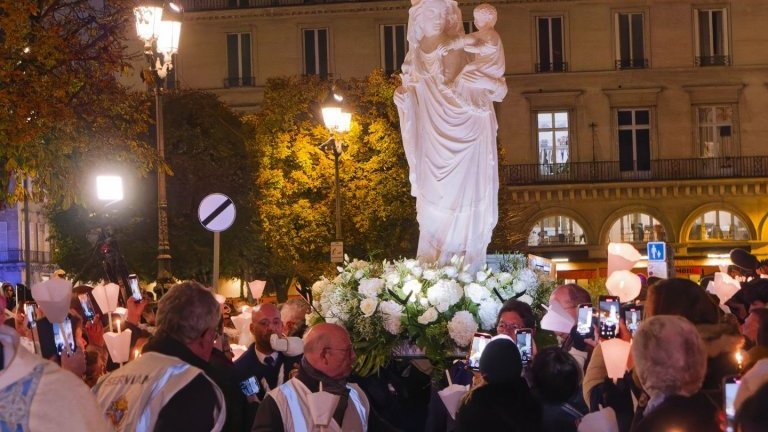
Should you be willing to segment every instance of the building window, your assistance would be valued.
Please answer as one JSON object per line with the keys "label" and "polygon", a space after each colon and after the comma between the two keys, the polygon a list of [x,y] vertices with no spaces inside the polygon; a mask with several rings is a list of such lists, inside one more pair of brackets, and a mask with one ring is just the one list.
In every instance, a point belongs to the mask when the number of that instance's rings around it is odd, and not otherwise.
{"label": "building window", "polygon": [[321,79],[327,79],[329,71],[329,56],[328,29],[303,29],[304,58],[304,75],[319,75]]}
{"label": "building window", "polygon": [[559,16],[555,17],[537,17],[538,62],[536,65],[536,72],[558,72],[567,71],[567,64],[564,60],[564,53],[563,49],[564,45],[563,32],[563,17]]}
{"label": "building window", "polygon": [[696,66],[715,66],[730,65],[728,42],[727,9],[700,9],[696,10],[695,24],[696,46]]}
{"label": "building window", "polygon": [[695,220],[688,237],[689,240],[697,241],[706,240],[712,241],[733,240],[750,240],[750,234],[748,228],[741,218],[728,211],[722,210],[714,210],[703,213]]}
{"label": "building window", "polygon": [[387,75],[390,75],[401,69],[407,50],[406,25],[401,24],[395,25],[385,25],[381,26],[381,37],[382,57],[381,61],[382,67]]}
{"label": "building window", "polygon": [[570,150],[569,145],[569,111],[555,111],[553,112],[536,112],[537,126],[537,136],[540,170],[541,174],[546,175],[560,174],[565,172],[567,169],[566,163],[568,162]]}
{"label": "building window", "polygon": [[646,171],[650,170],[650,162],[651,158],[650,149],[650,110],[646,108],[640,109],[618,109],[617,114],[619,157],[619,163],[620,171]]}
{"label": "building window", "polygon": [[254,78],[252,77],[251,54],[251,33],[232,33],[227,35],[227,61],[228,73],[225,82],[225,87],[254,86]]}
{"label": "building window", "polygon": [[664,227],[657,219],[647,214],[646,213],[630,213],[620,217],[613,223],[608,233],[607,242],[639,243],[653,241],[666,241],[666,235]]}
{"label": "building window", "polygon": [[529,246],[549,246],[586,244],[587,240],[584,231],[581,226],[569,216],[554,216],[544,217],[536,223],[529,234],[528,243]]}
{"label": "building window", "polygon": [[728,157],[734,154],[732,135],[733,135],[733,108],[729,105],[721,105],[717,106],[700,106],[696,108],[697,128],[699,148],[701,157]]}
{"label": "building window", "polygon": [[616,65],[616,69],[624,69],[647,68],[648,66],[644,48],[644,15],[638,11],[633,13],[616,13],[616,52],[617,56]]}

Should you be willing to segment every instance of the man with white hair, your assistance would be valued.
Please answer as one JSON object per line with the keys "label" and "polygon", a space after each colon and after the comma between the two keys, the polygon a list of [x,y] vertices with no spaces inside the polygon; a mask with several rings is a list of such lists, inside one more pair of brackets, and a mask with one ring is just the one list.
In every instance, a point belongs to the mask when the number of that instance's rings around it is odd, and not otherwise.
{"label": "man with white hair", "polygon": [[217,329],[220,317],[220,306],[211,292],[198,283],[189,281],[174,285],[162,298],[158,304],[156,334],[144,347],[142,356],[101,379],[93,389],[105,415],[117,431],[220,431],[224,427],[226,410],[223,394],[211,377],[213,373],[208,364],[217,334]]}
{"label": "man with white hair", "polygon": [[300,298],[291,298],[285,302],[280,310],[281,318],[283,325],[283,334],[288,337],[293,336],[301,338],[307,326],[305,317],[310,311],[308,303],[304,300]]}

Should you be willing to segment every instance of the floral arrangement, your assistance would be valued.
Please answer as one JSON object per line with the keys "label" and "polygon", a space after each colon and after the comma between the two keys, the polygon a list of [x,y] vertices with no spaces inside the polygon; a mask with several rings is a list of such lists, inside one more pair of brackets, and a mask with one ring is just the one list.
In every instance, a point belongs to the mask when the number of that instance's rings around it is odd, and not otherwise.
{"label": "floral arrangement", "polygon": [[499,310],[506,299],[515,298],[531,304],[540,285],[544,282],[542,277],[528,267],[526,257],[521,254],[514,254],[505,258],[501,272],[486,267],[472,274],[462,260],[455,256],[448,265],[425,264],[413,259],[377,262],[345,259],[343,266],[337,267],[338,275],[332,280],[323,277],[312,286],[310,298],[314,311],[307,316],[308,325],[323,321],[340,324],[348,329],[357,355],[356,372],[364,376],[373,373],[394,355],[418,354],[430,359],[436,374],[442,374],[447,359],[458,350],[463,353],[477,331],[494,329]]}

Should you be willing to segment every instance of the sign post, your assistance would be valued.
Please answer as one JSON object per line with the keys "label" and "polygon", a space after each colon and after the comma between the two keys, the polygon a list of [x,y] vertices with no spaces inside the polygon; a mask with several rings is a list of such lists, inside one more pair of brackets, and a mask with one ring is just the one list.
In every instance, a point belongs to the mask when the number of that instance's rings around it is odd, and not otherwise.
{"label": "sign post", "polygon": [[665,279],[669,277],[667,257],[667,250],[665,242],[647,242],[648,268],[648,277],[657,277]]}
{"label": "sign post", "polygon": [[344,261],[344,257],[343,242],[341,241],[335,241],[330,243],[330,257],[332,263],[341,263]]}
{"label": "sign post", "polygon": [[215,193],[207,196],[202,200],[199,206],[198,213],[199,220],[204,228],[214,233],[213,256],[213,268],[212,285],[214,292],[218,292],[219,267],[220,247],[220,232],[224,231],[233,225],[236,215],[236,211],[234,203],[228,196],[219,193]]}

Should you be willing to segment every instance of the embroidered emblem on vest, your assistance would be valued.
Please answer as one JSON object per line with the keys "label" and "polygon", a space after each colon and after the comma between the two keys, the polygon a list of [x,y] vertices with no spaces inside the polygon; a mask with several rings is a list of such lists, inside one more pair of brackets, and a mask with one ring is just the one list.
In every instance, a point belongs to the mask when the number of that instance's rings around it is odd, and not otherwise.
{"label": "embroidered emblem on vest", "polygon": [[106,414],[112,424],[117,428],[119,428],[125,419],[127,417],[125,415],[128,409],[128,402],[124,394],[118,398],[111,403],[106,411]]}
{"label": "embroidered emblem on vest", "polygon": [[11,384],[0,391],[0,430],[5,431],[28,431],[29,414],[30,408],[40,380],[43,373],[44,365],[40,364],[34,368],[32,372],[28,375]]}

